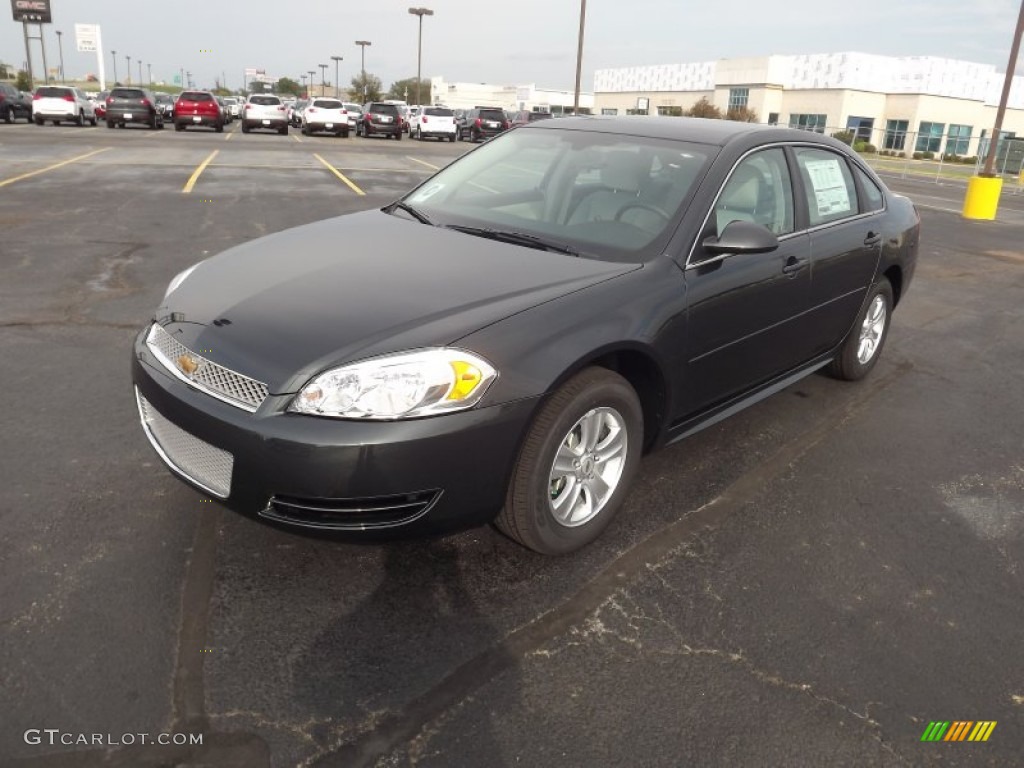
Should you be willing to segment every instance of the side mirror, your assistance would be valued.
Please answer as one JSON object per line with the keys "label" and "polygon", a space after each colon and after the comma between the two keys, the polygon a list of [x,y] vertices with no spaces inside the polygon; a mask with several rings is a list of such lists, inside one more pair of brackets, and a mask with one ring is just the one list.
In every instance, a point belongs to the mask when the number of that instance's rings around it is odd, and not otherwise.
{"label": "side mirror", "polygon": [[771,252],[780,247],[776,235],[762,225],[752,222],[735,220],[728,223],[718,237],[712,236],[705,239],[702,244],[704,251],[712,256],[718,256],[736,254],[751,254]]}

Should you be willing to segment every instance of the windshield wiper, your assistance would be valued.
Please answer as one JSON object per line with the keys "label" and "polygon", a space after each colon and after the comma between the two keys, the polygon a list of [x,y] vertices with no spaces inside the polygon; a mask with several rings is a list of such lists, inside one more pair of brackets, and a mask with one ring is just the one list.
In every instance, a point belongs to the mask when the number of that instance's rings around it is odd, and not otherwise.
{"label": "windshield wiper", "polygon": [[554,241],[529,233],[459,225],[445,225],[444,228],[456,230],[472,235],[509,243],[576,256],[580,256],[580,252],[575,248],[567,244]]}
{"label": "windshield wiper", "polygon": [[390,213],[397,208],[404,211],[412,216],[421,223],[428,225],[433,226],[433,222],[428,216],[404,201],[399,200],[387,207],[385,212]]}

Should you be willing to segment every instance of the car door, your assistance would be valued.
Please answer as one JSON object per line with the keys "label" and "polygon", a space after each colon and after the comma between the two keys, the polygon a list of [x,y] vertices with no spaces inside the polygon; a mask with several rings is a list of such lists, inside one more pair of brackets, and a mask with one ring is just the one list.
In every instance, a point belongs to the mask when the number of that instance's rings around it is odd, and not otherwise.
{"label": "car door", "polygon": [[[804,316],[809,304],[810,276],[808,235],[798,230],[791,168],[784,147],[778,146],[751,152],[737,163],[719,194],[689,258],[685,272],[688,293],[686,373],[683,398],[685,411],[692,413],[728,399],[799,365],[810,357]],[[778,249],[765,253],[737,253],[714,257],[703,249],[703,241],[720,233],[730,221],[745,221],[763,225],[778,237]]]}
{"label": "car door", "polygon": [[793,148],[798,174],[796,184],[807,207],[811,256],[810,315],[811,322],[808,326],[814,353],[824,353],[838,345],[851,328],[876,272],[882,249],[882,208],[871,202],[866,192],[862,204],[850,165],[842,154],[827,148],[799,146]]}

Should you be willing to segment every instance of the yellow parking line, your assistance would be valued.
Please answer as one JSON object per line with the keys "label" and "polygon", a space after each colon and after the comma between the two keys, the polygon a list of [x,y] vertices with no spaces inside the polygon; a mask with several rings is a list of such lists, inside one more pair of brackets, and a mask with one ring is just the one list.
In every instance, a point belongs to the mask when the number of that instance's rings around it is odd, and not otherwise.
{"label": "yellow parking line", "polygon": [[314,157],[318,160],[358,195],[365,196],[365,192],[362,190],[339,171],[318,154],[314,153]]}
{"label": "yellow parking line", "polygon": [[111,147],[95,150],[43,168],[0,181],[0,188],[14,183],[64,166],[90,157],[109,150]]}
{"label": "yellow parking line", "polygon": [[187,194],[191,192],[201,174],[212,161],[220,150],[214,150],[195,170],[187,182],[182,191],[183,194]]}
{"label": "yellow parking line", "polygon": [[302,143],[302,139],[301,139],[296,135],[294,133],[290,133],[291,137],[295,140],[300,143]]}
{"label": "yellow parking line", "polygon": [[440,170],[441,168],[432,164],[407,155],[407,159],[425,166],[433,170]]}
{"label": "yellow parking line", "polygon": [[233,137],[234,133],[235,132],[229,132],[225,137],[225,141],[229,140]]}

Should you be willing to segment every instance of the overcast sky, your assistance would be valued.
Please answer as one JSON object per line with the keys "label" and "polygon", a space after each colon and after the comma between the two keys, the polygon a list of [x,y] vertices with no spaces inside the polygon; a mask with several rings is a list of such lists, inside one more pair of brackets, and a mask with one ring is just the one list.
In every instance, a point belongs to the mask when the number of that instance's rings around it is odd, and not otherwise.
{"label": "overcast sky", "polygon": [[[417,18],[407,13],[411,3],[394,0],[247,0],[238,3],[225,0],[52,0],[54,23],[45,27],[49,65],[55,67],[58,57],[55,29],[64,32],[65,70],[69,77],[97,71],[96,56],[75,51],[74,22],[101,24],[108,79],[111,75],[111,49],[117,50],[117,75],[124,80],[127,54],[132,57],[133,79],[138,77],[137,60],[152,64],[153,79],[169,81],[181,67],[192,72],[199,87],[210,86],[223,72],[231,89],[239,87],[244,67],[261,67],[271,75],[296,77],[312,69],[320,80],[319,63],[329,64],[327,81],[335,79],[331,55],[342,55],[340,82],[345,86],[361,65],[357,38],[373,42],[366,50],[366,69],[385,83],[416,74]],[[595,68],[712,60],[737,56],[858,51],[889,55],[931,55],[987,63],[1004,72],[1020,0],[864,0],[837,2],[802,0],[588,0],[583,89],[591,90]],[[423,18],[423,77],[442,75],[450,82],[483,82],[571,89],[574,82],[580,0],[427,0],[436,15]],[[0,60],[19,66],[25,61],[22,25],[11,20],[9,6],[0,9]],[[39,67],[39,43],[32,43],[34,62]]]}

